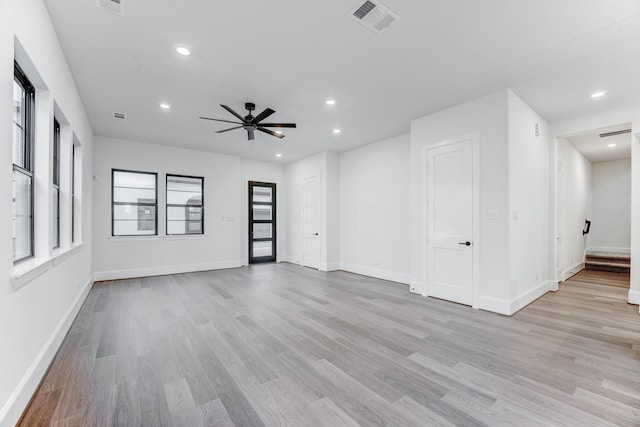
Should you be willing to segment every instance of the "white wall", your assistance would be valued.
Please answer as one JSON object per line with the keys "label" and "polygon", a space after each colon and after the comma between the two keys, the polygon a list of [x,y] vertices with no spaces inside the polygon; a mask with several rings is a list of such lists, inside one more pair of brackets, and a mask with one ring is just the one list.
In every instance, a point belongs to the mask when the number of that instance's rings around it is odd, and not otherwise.
{"label": "white wall", "polygon": [[589,249],[605,251],[630,252],[631,242],[631,159],[624,159],[612,161],[592,163],[592,211],[591,218],[592,222],[589,243]]}
{"label": "white wall", "polygon": [[[550,142],[547,122],[541,117],[510,90],[508,94],[509,110],[509,211],[510,218],[509,229],[509,277],[511,284],[511,311],[515,312],[548,291],[551,277],[548,254],[550,242],[549,224],[550,220],[549,153]],[[536,136],[536,124],[540,134]]]}
{"label": "white wall", "polygon": [[[425,150],[436,143],[474,134],[479,136],[480,188],[480,241],[473,244],[478,246],[479,258],[478,285],[479,299],[476,306],[492,311],[507,312],[510,298],[508,252],[509,237],[508,156],[509,140],[508,113],[508,91],[504,90],[476,100],[413,121],[411,125],[411,286],[424,295],[426,291],[426,254],[425,247],[426,231],[424,227],[422,202],[426,191],[426,182],[422,182],[424,167]],[[497,219],[488,219],[487,211],[497,211]]]}
{"label": "white wall", "polygon": [[[91,165],[93,134],[76,87],[44,4],[40,0],[0,1],[0,100],[0,140],[4,141],[0,149],[1,168],[0,193],[3,197],[0,206],[1,239],[0,260],[1,280],[0,295],[0,426],[12,426],[18,420],[50,363],[85,297],[92,282],[91,247],[91,203]],[[14,268],[12,261],[12,146],[7,142],[12,140],[12,87],[15,56],[37,89],[36,175],[40,182],[36,187],[36,259],[21,264]],[[72,246],[70,240],[70,202],[66,200],[63,210],[62,247],[58,250],[51,250],[51,219],[50,150],[54,104],[57,115],[64,118],[63,133],[66,149],[64,162],[69,163],[71,140],[82,144],[81,178],[75,182],[82,189],[77,199],[83,201],[78,208],[78,229],[82,228],[82,237]],[[70,178],[62,176],[62,184],[68,191]]]}
{"label": "white wall", "polygon": [[409,133],[364,146],[341,154],[340,159],[340,243],[341,269],[352,272],[408,284],[410,279],[410,155],[411,149]]}
{"label": "white wall", "polygon": [[326,182],[326,199],[327,203],[326,216],[326,233],[327,237],[326,244],[326,265],[321,265],[320,269],[326,271],[332,271],[340,269],[341,260],[340,243],[341,239],[340,216],[341,199],[340,194],[340,175],[341,171],[340,164],[340,154],[333,152],[326,152],[327,177]]}
{"label": "white wall", "polygon": [[591,191],[592,186],[591,165],[590,161],[577,151],[573,145],[563,138],[558,138],[558,160],[561,164],[561,169],[564,174],[564,187],[562,191],[564,198],[558,202],[563,204],[562,211],[564,211],[561,236],[562,247],[561,262],[561,276],[563,280],[580,271],[584,266],[584,256],[589,235],[583,236],[582,231],[585,224],[585,219],[591,219],[592,196]]}
{"label": "white wall", "polygon": [[[157,275],[184,272],[237,267],[241,265],[244,209],[243,173],[241,159],[238,157],[116,139],[95,137],[93,206],[94,210],[93,247],[95,279],[100,280]],[[111,237],[111,172],[112,168],[158,173],[158,236],[148,237]],[[204,224],[205,234],[194,236],[166,236],[165,190],[167,173],[174,174],[204,177],[204,199],[205,207]]]}
{"label": "white wall", "polygon": [[242,159],[243,186],[244,190],[243,202],[242,229],[242,265],[248,265],[248,196],[248,181],[255,181],[271,183],[276,183],[276,261],[279,262],[284,259],[287,237],[286,230],[286,215],[287,211],[286,206],[286,188],[285,169],[284,165]]}

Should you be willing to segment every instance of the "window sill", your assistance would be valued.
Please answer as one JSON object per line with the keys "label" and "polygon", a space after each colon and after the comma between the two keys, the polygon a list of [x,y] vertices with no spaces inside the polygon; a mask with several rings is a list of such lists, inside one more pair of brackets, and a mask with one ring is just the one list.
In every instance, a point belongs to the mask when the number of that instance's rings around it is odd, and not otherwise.
{"label": "window sill", "polygon": [[44,273],[51,268],[60,264],[70,258],[81,250],[83,243],[79,243],[70,248],[56,249],[51,257],[47,258],[34,258],[19,264],[14,267],[10,276],[10,281],[14,290],[15,291]]}
{"label": "window sill", "polygon": [[206,239],[208,235],[204,234],[188,234],[186,235],[169,235],[163,236],[163,239],[168,240],[199,240]]}
{"label": "window sill", "polygon": [[146,236],[112,236],[107,239],[114,241],[131,242],[167,240],[202,240],[207,238],[207,234],[195,234],[191,235],[178,235]]}
{"label": "window sill", "polygon": [[160,237],[157,235],[141,235],[139,236],[111,236],[107,239],[114,241],[121,241],[125,242],[136,241],[149,241],[160,240]]}
{"label": "window sill", "polygon": [[52,261],[49,257],[45,259],[41,258],[34,258],[34,259],[27,261],[16,266],[14,266],[10,279],[14,291],[17,290],[26,284],[44,273],[52,267]]}
{"label": "window sill", "polygon": [[74,248],[66,248],[62,249],[58,249],[54,250],[53,256],[52,259],[52,265],[55,266],[59,264],[72,257],[72,256],[75,252]]}

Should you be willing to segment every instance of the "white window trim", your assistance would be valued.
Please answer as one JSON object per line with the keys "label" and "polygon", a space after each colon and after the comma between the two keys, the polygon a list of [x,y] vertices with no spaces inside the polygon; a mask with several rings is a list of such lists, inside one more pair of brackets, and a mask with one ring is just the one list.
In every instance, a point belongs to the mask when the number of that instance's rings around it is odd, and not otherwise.
{"label": "white window trim", "polygon": [[80,243],[73,247],[56,251],[52,257],[42,258],[34,258],[15,265],[9,278],[14,292],[43,274],[53,267],[55,267],[79,253],[84,243]]}

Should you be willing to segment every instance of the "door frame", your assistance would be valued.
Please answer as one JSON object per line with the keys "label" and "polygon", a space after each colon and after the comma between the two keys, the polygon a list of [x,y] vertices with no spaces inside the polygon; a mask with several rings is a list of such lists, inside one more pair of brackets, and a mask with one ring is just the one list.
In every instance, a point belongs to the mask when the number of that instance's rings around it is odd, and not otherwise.
{"label": "door frame", "polygon": [[[248,233],[248,265],[254,264],[276,262],[277,260],[277,215],[277,192],[276,183],[270,183],[258,181],[248,181],[248,225],[247,229]],[[261,257],[253,258],[253,251],[253,195],[252,186],[267,187],[272,188],[272,200],[271,204],[272,210],[272,220],[271,218],[272,230],[271,238],[272,246],[272,255],[268,257]]]}
{"label": "door frame", "polygon": [[[472,188],[472,229],[473,227],[472,236],[473,240],[472,251],[472,307],[478,310],[480,297],[479,280],[479,255],[481,246],[480,237],[480,135],[476,132],[449,139],[424,147],[421,154],[421,184],[423,188],[421,196],[421,210],[422,214],[421,226],[422,230],[421,237],[421,251],[423,258],[422,267],[423,265],[422,277],[424,281],[423,296],[430,296],[429,288],[428,265],[428,261],[426,257],[428,256],[428,208],[429,192],[428,177],[428,158],[429,150],[440,148],[448,145],[470,141],[472,144],[472,177],[473,181]],[[503,215],[507,215],[506,211]]]}
{"label": "door frame", "polygon": [[554,255],[554,287],[552,290],[558,290],[558,284],[565,281],[564,272],[565,268],[564,253],[563,247],[565,236],[564,228],[565,212],[565,191],[566,165],[559,158],[557,154],[557,138],[554,138],[555,160],[556,167],[555,170],[555,203],[556,207],[553,211],[555,214],[555,229],[553,241],[555,252],[551,251]]}

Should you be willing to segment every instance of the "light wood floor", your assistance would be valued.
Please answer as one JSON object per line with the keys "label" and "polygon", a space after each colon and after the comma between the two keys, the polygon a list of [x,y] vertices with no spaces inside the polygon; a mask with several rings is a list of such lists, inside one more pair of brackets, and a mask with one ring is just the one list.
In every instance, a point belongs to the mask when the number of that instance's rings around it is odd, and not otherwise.
{"label": "light wood floor", "polygon": [[470,425],[640,426],[640,318],[637,307],[626,304],[629,275],[601,272],[583,272],[510,318],[439,300],[410,295],[406,286],[342,272],[324,273],[287,264],[274,264],[239,269],[100,283],[93,288],[23,419],[22,425],[107,426],[111,425],[184,426],[218,425],[321,426],[387,425],[392,426]]}

